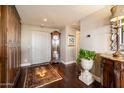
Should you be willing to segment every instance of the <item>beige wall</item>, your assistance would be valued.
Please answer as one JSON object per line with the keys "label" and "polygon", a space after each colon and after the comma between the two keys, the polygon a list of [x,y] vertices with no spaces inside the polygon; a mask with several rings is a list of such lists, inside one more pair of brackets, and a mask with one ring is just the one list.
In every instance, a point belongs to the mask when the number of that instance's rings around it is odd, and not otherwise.
{"label": "beige wall", "polygon": [[76,33],[76,58],[77,58],[79,53],[80,47],[80,31],[77,30]]}
{"label": "beige wall", "polygon": [[74,46],[68,46],[68,36],[70,35],[74,35],[76,40],[76,30],[73,29],[69,26],[67,26],[66,29],[67,35],[66,33],[67,42],[66,40],[67,43],[66,48],[67,46],[66,50],[67,58],[66,57],[66,62],[75,62],[76,58],[76,45]]}
{"label": "beige wall", "polygon": [[65,62],[66,60],[66,31],[64,27],[61,31],[61,41],[60,45],[61,44],[60,51],[60,55],[61,59],[60,57],[61,61]]}
{"label": "beige wall", "polygon": [[[26,25],[22,25],[21,34],[21,62],[22,66],[29,65],[31,64],[32,60],[32,31],[43,31],[47,33],[52,33],[50,32],[57,30],[55,31],[60,31],[57,29],[46,28],[42,28],[39,26]],[[44,41],[43,43],[45,43]]]}
{"label": "beige wall", "polygon": [[[80,24],[81,34],[81,48],[84,48],[90,50],[94,50],[101,53],[101,52],[105,52],[109,50],[110,50],[110,17],[111,13],[110,12],[110,8],[108,7],[105,8],[100,10],[92,14],[81,20]],[[88,35],[92,36],[88,38],[87,35]]]}
{"label": "beige wall", "polygon": [[68,35],[74,35],[76,38],[76,30],[72,29],[70,26],[66,26],[61,32],[61,61],[65,64],[67,64],[74,63],[76,59],[76,46],[69,47],[68,44]]}
{"label": "beige wall", "polygon": [[[110,18],[111,14],[110,11],[110,7],[105,7],[107,8],[104,8],[88,16],[80,21],[81,38],[81,46],[79,47],[90,50],[94,50],[98,53],[101,53],[110,51],[110,30],[111,32],[110,27]],[[97,58],[95,62],[94,67],[92,70],[93,73],[99,77],[100,77],[100,72],[101,74],[100,69],[100,56],[97,55]],[[87,37],[87,35],[90,35],[90,37]]]}

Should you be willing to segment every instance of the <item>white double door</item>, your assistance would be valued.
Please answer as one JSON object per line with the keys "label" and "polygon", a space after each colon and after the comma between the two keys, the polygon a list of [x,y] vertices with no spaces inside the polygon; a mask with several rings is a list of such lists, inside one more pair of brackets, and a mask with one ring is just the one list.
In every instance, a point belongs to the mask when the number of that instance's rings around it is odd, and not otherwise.
{"label": "white double door", "polygon": [[51,37],[50,33],[46,32],[36,31],[32,31],[32,64],[36,64],[40,63],[49,62],[51,58]]}

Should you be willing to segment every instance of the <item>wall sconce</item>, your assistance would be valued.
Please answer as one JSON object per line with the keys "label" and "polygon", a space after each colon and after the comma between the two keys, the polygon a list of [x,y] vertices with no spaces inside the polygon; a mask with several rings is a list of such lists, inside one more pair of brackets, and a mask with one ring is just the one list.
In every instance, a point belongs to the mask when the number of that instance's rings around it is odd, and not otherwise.
{"label": "wall sconce", "polygon": [[85,36],[88,38],[90,38],[92,36],[89,34]]}

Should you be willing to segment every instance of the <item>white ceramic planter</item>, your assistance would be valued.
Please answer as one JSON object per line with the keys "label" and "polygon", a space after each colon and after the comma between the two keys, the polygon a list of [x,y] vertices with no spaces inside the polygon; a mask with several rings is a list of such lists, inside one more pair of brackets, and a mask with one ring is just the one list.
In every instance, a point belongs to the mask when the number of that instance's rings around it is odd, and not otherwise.
{"label": "white ceramic planter", "polygon": [[81,65],[84,70],[85,71],[81,71],[81,76],[80,74],[79,79],[87,85],[91,85],[89,84],[93,83],[94,80],[92,74],[88,71],[92,68],[93,64],[93,60],[81,59]]}

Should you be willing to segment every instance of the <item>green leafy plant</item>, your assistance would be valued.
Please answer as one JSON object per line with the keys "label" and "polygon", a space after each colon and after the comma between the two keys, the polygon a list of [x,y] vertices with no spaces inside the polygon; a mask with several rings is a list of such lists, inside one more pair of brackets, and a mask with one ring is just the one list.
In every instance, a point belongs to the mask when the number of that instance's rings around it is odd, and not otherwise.
{"label": "green leafy plant", "polygon": [[95,51],[91,51],[82,49],[80,49],[78,56],[76,62],[77,60],[77,64],[80,64],[81,62],[82,57],[83,58],[89,60],[94,60],[96,55],[96,52]]}

